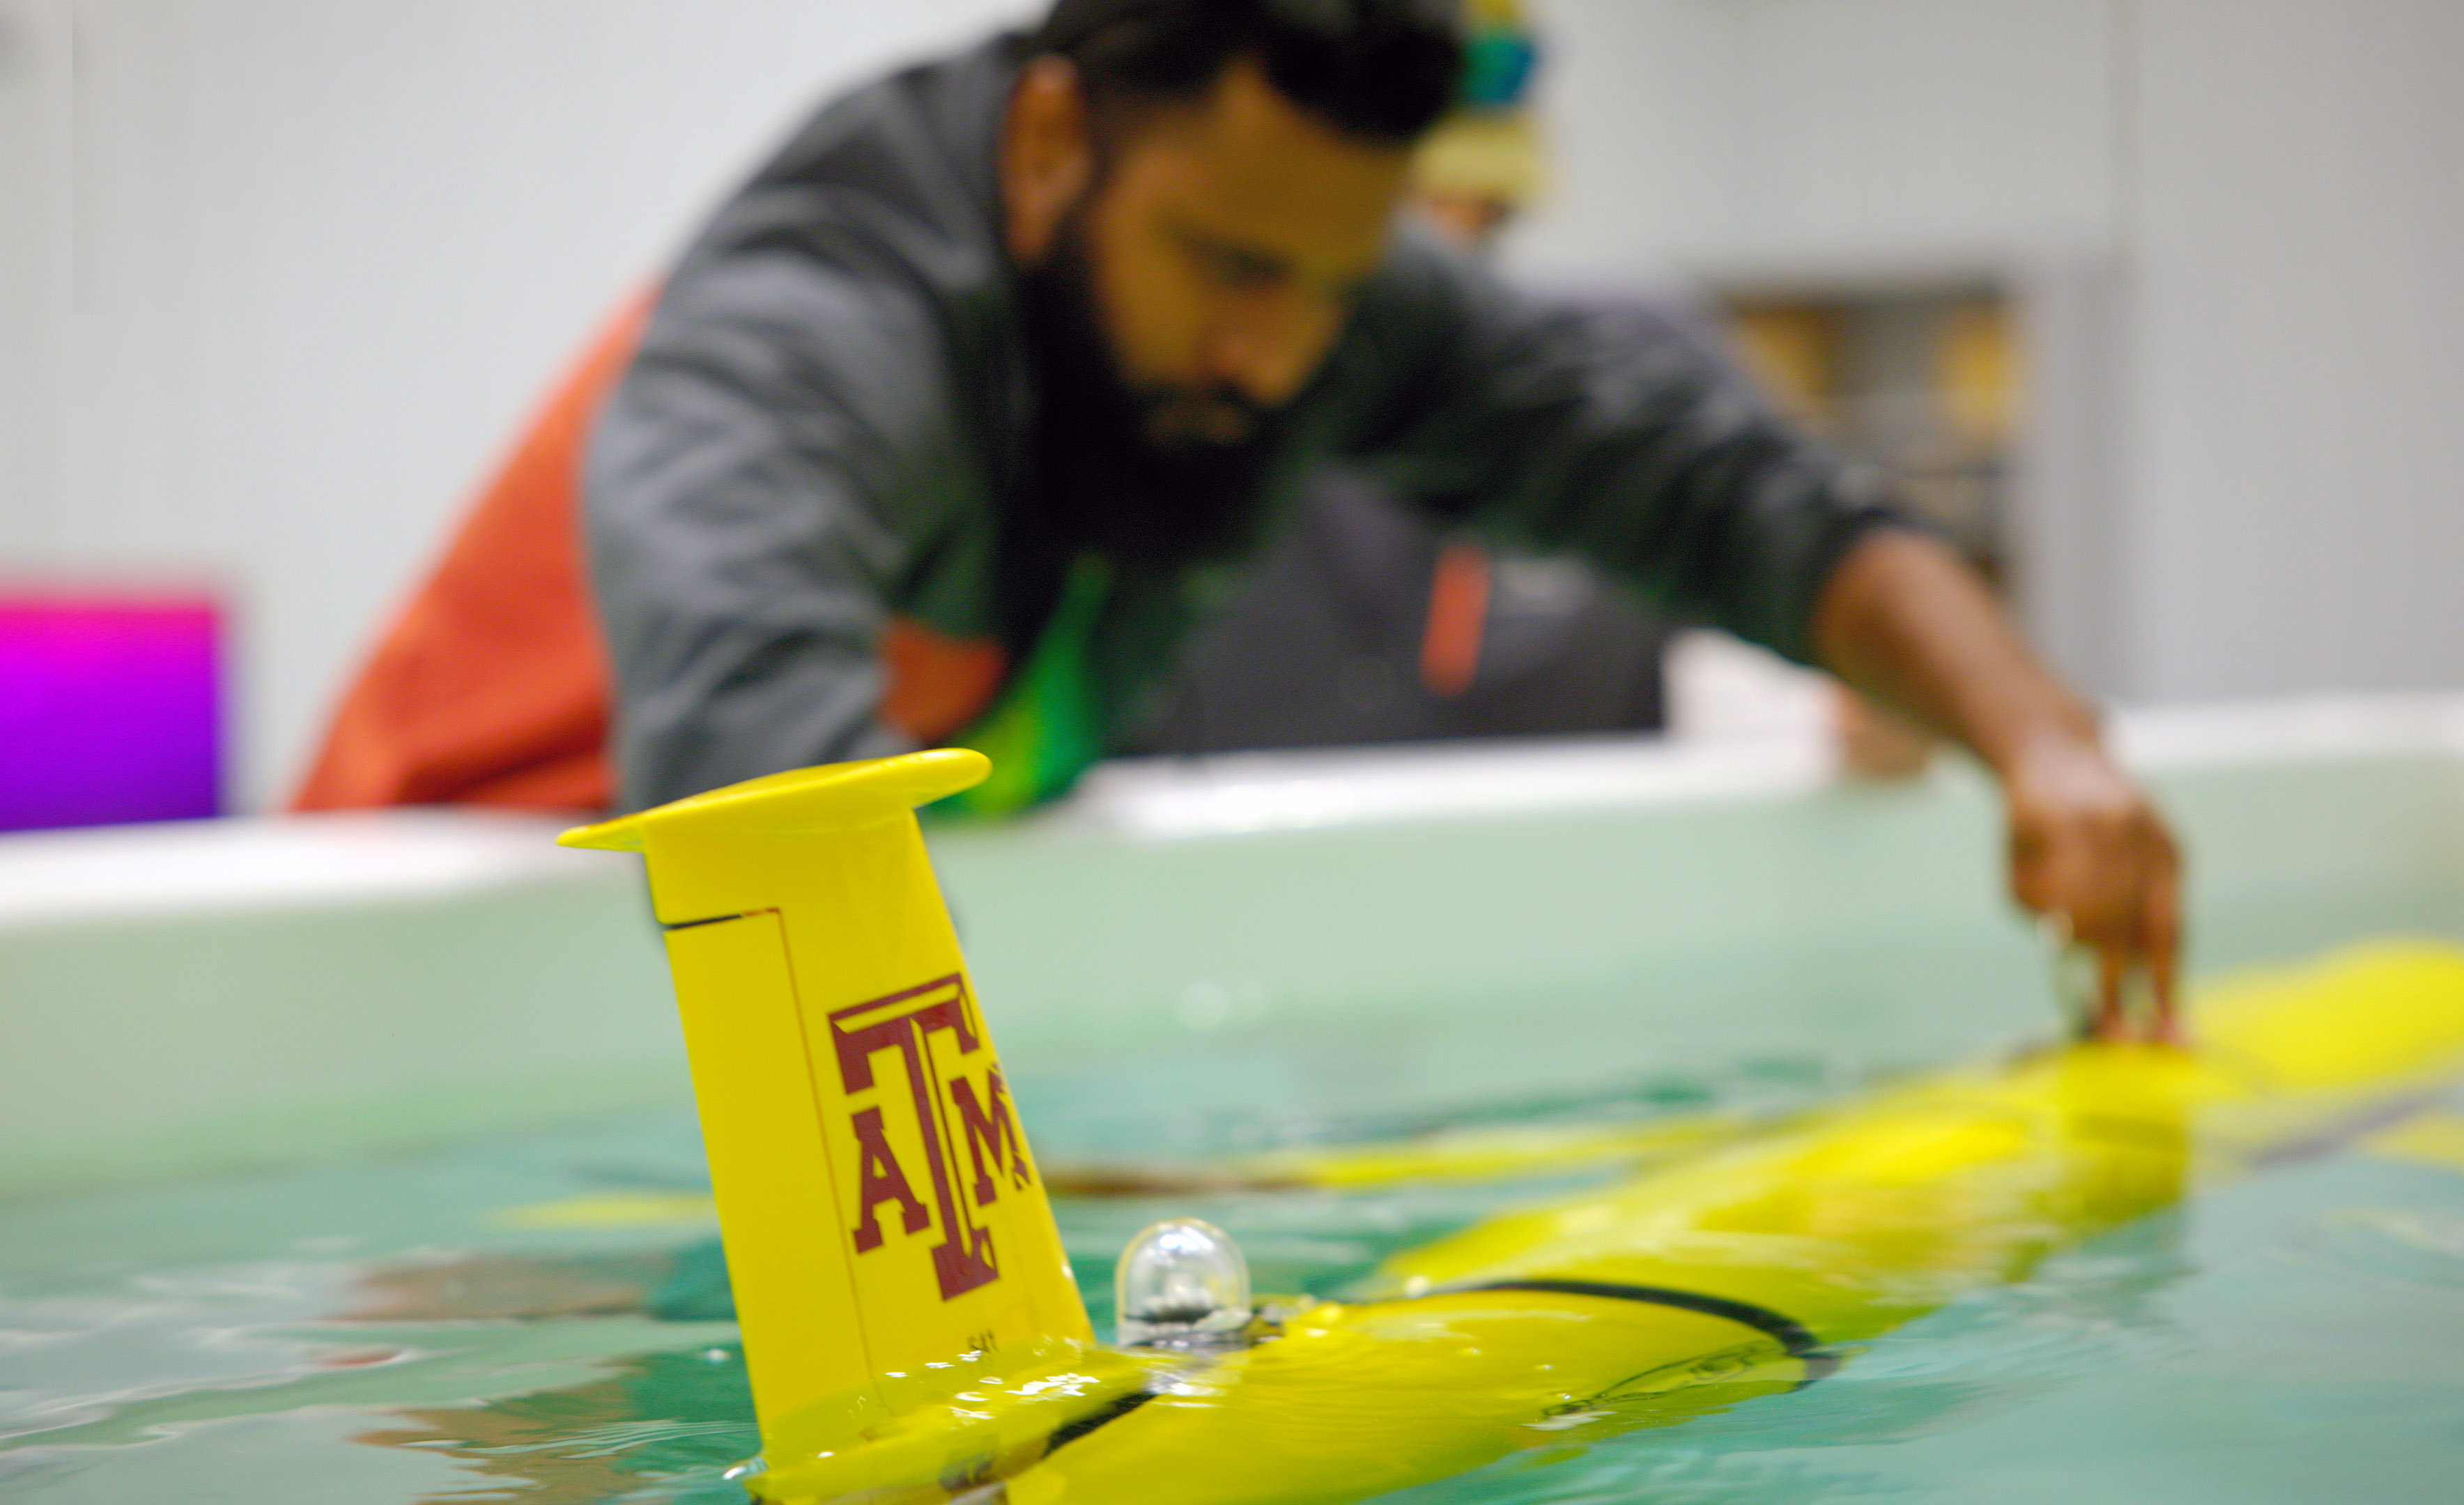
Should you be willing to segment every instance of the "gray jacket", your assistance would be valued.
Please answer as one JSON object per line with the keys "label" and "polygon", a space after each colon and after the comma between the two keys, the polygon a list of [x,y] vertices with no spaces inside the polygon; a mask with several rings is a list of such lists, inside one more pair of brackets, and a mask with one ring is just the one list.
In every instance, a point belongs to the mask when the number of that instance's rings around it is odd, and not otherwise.
{"label": "gray jacket", "polygon": [[[623,801],[635,807],[794,766],[899,751],[903,740],[876,716],[884,683],[876,644],[890,616],[907,616],[956,639],[996,639],[1019,665],[1037,625],[1016,603],[1049,599],[1065,562],[1019,536],[1017,498],[1030,493],[1035,388],[1001,229],[994,151],[1015,63],[1014,42],[1002,38],[862,88],[825,107],[718,212],[668,280],[636,359],[598,418],[586,460],[585,495],[593,578],[617,683],[616,752]],[[1889,514],[1852,484],[1837,460],[1794,436],[1701,350],[1654,323],[1526,295],[1426,243],[1398,235],[1330,358],[1297,403],[1257,517],[1262,532],[1304,475],[1333,458],[1377,470],[1397,493],[1509,544],[1578,554],[1650,597],[1803,662],[1818,589],[1850,540]],[[1226,592],[1221,570],[1118,578],[1097,631],[1092,678],[1110,725],[1122,727],[1204,604]]]}

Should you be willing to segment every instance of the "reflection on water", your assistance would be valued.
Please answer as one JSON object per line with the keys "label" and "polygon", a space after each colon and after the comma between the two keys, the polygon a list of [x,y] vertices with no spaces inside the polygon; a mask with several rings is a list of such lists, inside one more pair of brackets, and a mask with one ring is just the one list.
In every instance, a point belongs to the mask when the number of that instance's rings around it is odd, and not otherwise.
{"label": "reflection on water", "polygon": [[[690,1174],[692,1124],[681,1114],[373,1164],[51,1203],[0,1212],[0,1496],[45,1505],[218,1498],[286,1502],[715,1502],[741,1498],[720,1473],[758,1446],[711,1229],[690,1221],[595,1227],[509,1227],[501,1210]],[[1523,1451],[1467,1474],[1391,1495],[1391,1501],[1713,1502],[2053,1500],[2177,1504],[2436,1499],[2464,1472],[2464,1174],[2345,1149],[2214,1190],[2050,1257],[2018,1283],[1988,1289],[1856,1346],[1846,1366],[1821,1383],[1660,1429]],[[1129,1233],[1167,1211],[1201,1216],[1240,1234],[1262,1291],[1331,1291],[1361,1279],[1382,1258],[1573,1180],[1547,1187],[1471,1185],[1063,1202],[1064,1233],[1100,1328],[1109,1322],[1110,1259]]]}
{"label": "reflection on water", "polygon": [[2342,1210],[2324,1221],[2318,1232],[2321,1249],[2350,1269],[2437,1290],[2464,1292],[2464,1214],[2420,1208],[2355,1207]]}
{"label": "reflection on water", "polygon": [[[703,1349],[642,1355],[623,1362],[609,1378],[565,1389],[516,1395],[476,1405],[406,1408],[392,1421],[354,1439],[370,1445],[428,1449],[467,1462],[471,1472],[501,1483],[502,1497],[541,1505],[591,1505],[595,1502],[651,1498],[741,1500],[742,1494],[715,1476],[759,1448],[741,1352],[730,1343]],[[454,1498],[470,1499],[474,1492],[466,1486]]]}

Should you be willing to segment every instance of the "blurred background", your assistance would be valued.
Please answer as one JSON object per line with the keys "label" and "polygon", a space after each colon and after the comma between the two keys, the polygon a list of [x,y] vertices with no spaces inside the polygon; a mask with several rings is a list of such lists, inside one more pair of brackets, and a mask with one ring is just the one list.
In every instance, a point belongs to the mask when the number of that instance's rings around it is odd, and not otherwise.
{"label": "blurred background", "polygon": [[[756,1448],[662,946],[631,858],[555,847],[563,816],[429,809],[247,820],[284,807],[336,706],[484,486],[610,311],[652,282],[708,210],[825,95],[1025,15],[1018,0],[0,0],[0,1493],[29,1505],[239,1498],[530,1504],[740,1499],[720,1472]],[[2464,937],[2464,0],[1472,0],[1537,39],[1519,119],[1484,172],[1423,184],[1510,271],[1719,332],[1805,424],[1873,463],[1986,566],[2053,660],[2121,709],[2116,739],[2190,851],[2189,971],[2288,966],[2367,936]],[[1668,650],[1665,741],[1641,736],[1116,763],[1045,818],[935,830],[931,847],[1045,1165],[1209,1163],[1454,1127],[1532,1130],[1775,1114],[1894,1074],[2055,1031],[2077,991],[2003,893],[2002,827],[1993,791],[1957,758],[1892,783],[1837,777],[1851,706],[1815,678],[1706,632]],[[1474,1477],[1453,1498],[2431,1499],[2453,1494],[2463,1391],[2464,1164],[2458,1099],[2430,1105],[2418,1165],[2323,1141],[2073,1264],[1945,1315],[1812,1390],[1765,1433],[1712,1418],[1671,1449]],[[1410,698],[1524,645],[1614,642],[1658,663],[1657,620],[1598,621],[1590,579],[1560,561],[1495,556],[1467,641],[1426,652],[1463,539],[1418,537],[1418,574],[1380,626],[1403,625],[1319,674],[1318,728],[1468,726]],[[1262,1289],[1324,1291],[1533,1184],[1065,1205],[1068,1247],[1091,1291],[1131,1230],[1163,1213],[1203,1212],[1247,1242]],[[1223,661],[1281,663],[1264,609]],[[1204,713],[1155,751],[1215,752]],[[1611,725],[1661,719],[1656,678]],[[1925,767],[1884,735],[1863,767]]]}
{"label": "blurred background", "polygon": [[[2100,694],[2141,705],[2318,690],[2464,687],[2453,573],[2464,551],[2464,9],[2448,0],[1529,0],[1548,178],[1501,247],[1508,266],[1566,283],[1698,290],[1732,320],[1749,358],[1807,419],[1890,468],[1993,569],[2055,660]],[[616,300],[652,277],[706,207],[825,92],[1023,12],[997,0],[0,0],[0,653],[57,666],[59,635],[189,675],[169,718],[193,741],[200,695],[219,706],[218,802],[265,809],[295,784],[339,691],[550,382]],[[198,643],[220,643],[218,682],[197,689]],[[19,668],[11,717],[43,691]],[[150,814],[203,814],[193,789]]]}

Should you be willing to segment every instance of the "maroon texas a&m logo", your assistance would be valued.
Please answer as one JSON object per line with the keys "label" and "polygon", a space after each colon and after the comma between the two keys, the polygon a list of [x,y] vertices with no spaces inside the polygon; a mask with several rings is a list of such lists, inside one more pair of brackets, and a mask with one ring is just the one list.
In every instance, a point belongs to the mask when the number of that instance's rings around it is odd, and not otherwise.
{"label": "maroon texas a&m logo", "polygon": [[[842,1085],[851,1101],[849,1124],[857,1155],[857,1216],[851,1238],[859,1256],[884,1247],[883,1211],[894,1208],[903,1233],[918,1235],[936,1225],[941,1236],[931,1256],[944,1301],[995,1281],[1001,1276],[990,1229],[975,1222],[975,1211],[997,1201],[1001,1178],[1026,1189],[1033,1179],[1021,1134],[961,975],[956,974],[835,1012],[827,1015]],[[914,1135],[894,1130],[884,1110],[913,1123]],[[956,1175],[961,1142],[972,1177]],[[931,1196],[930,1207],[917,1193],[919,1168]],[[853,1106],[852,1099],[877,1092],[869,1105]],[[920,1143],[922,1166],[912,1163]]]}

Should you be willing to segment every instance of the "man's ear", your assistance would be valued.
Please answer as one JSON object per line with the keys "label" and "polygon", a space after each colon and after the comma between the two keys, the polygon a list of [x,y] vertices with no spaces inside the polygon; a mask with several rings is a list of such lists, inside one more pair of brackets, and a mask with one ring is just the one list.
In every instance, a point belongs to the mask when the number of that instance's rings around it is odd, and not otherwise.
{"label": "man's ear", "polygon": [[1010,99],[1001,140],[1000,168],[1007,247],[1015,261],[1031,266],[1042,261],[1065,217],[1086,192],[1093,180],[1094,153],[1090,112],[1076,68],[1066,58],[1046,55],[1032,59],[1023,68]]}

